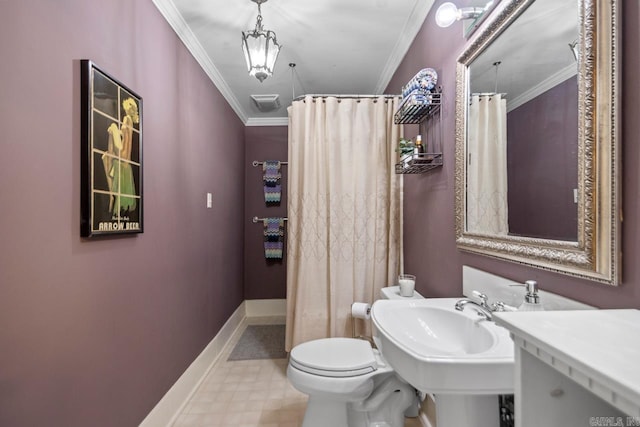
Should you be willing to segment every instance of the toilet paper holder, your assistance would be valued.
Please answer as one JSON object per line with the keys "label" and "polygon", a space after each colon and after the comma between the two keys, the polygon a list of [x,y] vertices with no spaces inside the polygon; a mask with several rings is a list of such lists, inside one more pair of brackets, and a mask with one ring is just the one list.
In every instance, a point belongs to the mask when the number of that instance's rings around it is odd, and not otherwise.
{"label": "toilet paper holder", "polygon": [[371,305],[367,303],[359,302],[354,302],[351,307],[351,316],[352,334],[352,338],[361,339],[368,341],[372,346],[372,348],[376,348],[375,344],[372,337],[360,335],[357,335],[356,331],[356,327],[357,319],[361,319],[366,321],[370,319]]}

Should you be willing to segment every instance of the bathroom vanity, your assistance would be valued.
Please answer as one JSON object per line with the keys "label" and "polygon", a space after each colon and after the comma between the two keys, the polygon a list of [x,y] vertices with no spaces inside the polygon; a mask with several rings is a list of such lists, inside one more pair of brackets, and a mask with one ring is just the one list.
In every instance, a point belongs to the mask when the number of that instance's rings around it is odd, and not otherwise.
{"label": "bathroom vanity", "polygon": [[598,426],[640,426],[640,324],[640,310],[627,309],[623,310],[588,310],[541,312],[495,313],[494,321],[509,330],[515,344],[515,402],[516,425],[520,427],[556,426],[571,427]]}

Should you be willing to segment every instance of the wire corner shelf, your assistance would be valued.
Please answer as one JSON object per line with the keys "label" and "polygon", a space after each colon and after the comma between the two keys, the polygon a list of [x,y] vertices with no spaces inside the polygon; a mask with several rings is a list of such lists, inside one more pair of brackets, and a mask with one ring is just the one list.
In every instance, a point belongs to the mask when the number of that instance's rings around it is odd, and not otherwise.
{"label": "wire corner shelf", "polygon": [[421,174],[439,167],[443,165],[443,157],[442,153],[420,153],[416,154],[412,153],[402,157],[400,161],[395,164],[395,174]]}
{"label": "wire corner shelf", "polygon": [[406,98],[400,106],[394,116],[394,124],[420,124],[426,119],[438,113],[441,107],[442,99],[442,91],[437,91],[435,92],[428,92],[425,96],[428,102],[413,102],[411,98]]}

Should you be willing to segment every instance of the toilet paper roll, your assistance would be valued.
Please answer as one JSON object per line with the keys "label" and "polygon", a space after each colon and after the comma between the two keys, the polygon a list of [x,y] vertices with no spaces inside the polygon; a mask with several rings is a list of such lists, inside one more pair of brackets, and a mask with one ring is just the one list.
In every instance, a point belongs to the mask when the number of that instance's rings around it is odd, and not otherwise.
{"label": "toilet paper roll", "polygon": [[360,302],[356,302],[352,304],[351,313],[354,318],[366,319],[370,319],[370,314],[371,308],[370,304]]}

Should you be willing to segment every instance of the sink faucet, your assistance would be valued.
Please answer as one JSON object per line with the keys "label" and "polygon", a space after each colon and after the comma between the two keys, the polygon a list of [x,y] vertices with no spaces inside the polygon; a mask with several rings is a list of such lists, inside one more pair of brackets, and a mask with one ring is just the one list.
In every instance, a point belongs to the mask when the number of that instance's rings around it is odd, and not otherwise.
{"label": "sink faucet", "polygon": [[492,312],[491,308],[487,305],[486,300],[486,295],[483,299],[481,296],[482,303],[478,303],[475,301],[467,298],[457,301],[455,305],[455,309],[459,311],[463,311],[466,306],[470,305],[477,311],[478,315],[483,316],[487,320],[492,321]]}

